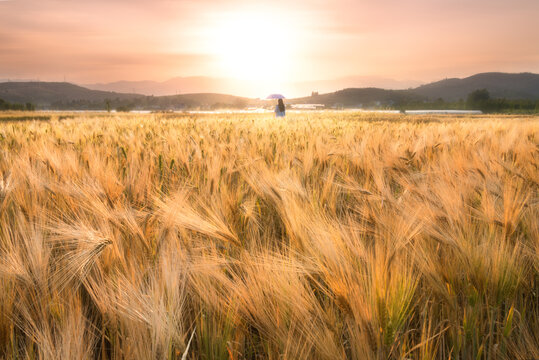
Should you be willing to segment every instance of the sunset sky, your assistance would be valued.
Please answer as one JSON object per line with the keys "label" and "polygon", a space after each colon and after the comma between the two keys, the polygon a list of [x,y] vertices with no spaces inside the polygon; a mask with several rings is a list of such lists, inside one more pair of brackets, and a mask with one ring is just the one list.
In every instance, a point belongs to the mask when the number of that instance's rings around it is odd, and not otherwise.
{"label": "sunset sky", "polygon": [[265,83],[330,79],[351,75],[380,76],[403,80],[431,81],[447,77],[461,77],[487,71],[524,72],[539,72],[539,0],[353,0],[241,1],[209,0],[187,1],[157,0],[0,0],[0,79],[38,79],[48,81],[68,81],[76,83],[110,82],[120,80],[164,80],[178,76],[204,76],[252,79]]}

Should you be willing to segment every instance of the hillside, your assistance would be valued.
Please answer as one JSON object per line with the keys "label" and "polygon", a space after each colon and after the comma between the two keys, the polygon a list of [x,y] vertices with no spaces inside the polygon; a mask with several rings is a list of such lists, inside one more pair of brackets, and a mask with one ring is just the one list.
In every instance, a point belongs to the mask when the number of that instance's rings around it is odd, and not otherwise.
{"label": "hillside", "polygon": [[[201,93],[217,93],[238,95],[253,94],[264,97],[263,91],[258,81],[251,79],[239,79],[199,76],[192,77],[176,77],[162,82],[154,81],[119,81],[107,83],[87,84],[81,84],[81,86],[94,90],[109,91],[125,93],[134,93],[146,95],[163,96],[167,95]],[[410,80],[403,81],[377,76],[350,76],[327,80],[313,80],[297,82],[285,82],[281,84],[279,90],[290,97],[307,95],[314,91],[326,93],[348,88],[363,88],[406,89],[420,85],[420,82]]]}
{"label": "hillside", "polygon": [[[139,94],[94,90],[67,83],[27,82],[0,82],[0,99],[15,103],[31,103],[42,109],[60,109],[99,110],[108,107],[117,108],[159,110],[166,109],[203,109],[240,108],[269,105],[269,102],[242,97],[211,92],[162,96],[148,96]],[[539,75],[530,73],[513,74],[501,73],[484,73],[461,79],[447,79],[420,86],[414,89],[404,90],[389,90],[371,87],[361,88],[351,88],[329,93],[286,100],[290,104],[312,103],[323,104],[327,107],[366,107],[391,106],[395,107],[408,106],[424,107],[427,101],[435,101],[440,98],[447,102],[455,102],[461,99],[465,100],[471,92],[480,89],[488,89],[491,98],[504,98],[510,100],[524,100],[537,101],[539,97]]]}
{"label": "hillside", "polygon": [[432,99],[442,98],[446,101],[456,101],[460,99],[465,99],[473,91],[479,89],[487,89],[492,97],[496,98],[517,99],[535,100],[539,99],[539,74],[525,73],[516,74],[502,73],[493,73],[483,73],[460,79],[456,78],[443,80],[420,86],[413,90],[416,94]]}
{"label": "hillside", "polygon": [[67,103],[79,101],[94,102],[103,102],[107,99],[111,99],[130,100],[140,98],[141,95],[92,90],[79,86],[68,83],[54,82],[6,82],[0,84],[0,98],[12,102],[22,103],[29,102],[42,107],[47,107],[59,102]]}
{"label": "hillside", "polygon": [[130,109],[137,108],[143,109],[198,108],[208,109],[217,108],[241,108],[250,105],[250,99],[230,95],[210,93],[177,95],[156,97],[143,95],[94,90],[89,89],[68,83],[28,82],[7,82],[0,84],[0,99],[16,103],[23,103],[30,102],[39,108],[52,109],[78,109],[82,110],[91,109],[97,110],[106,108],[106,101],[113,108],[121,107]]}
{"label": "hillside", "polygon": [[360,107],[365,107],[381,105],[390,105],[413,101],[420,101],[425,98],[409,90],[388,90],[376,88],[350,88],[331,93],[317,95],[290,100],[291,103],[314,103],[323,104],[327,106]]}
{"label": "hillside", "polygon": [[447,102],[457,101],[461,99],[465,100],[471,92],[480,89],[487,89],[492,98],[503,98],[511,100],[539,100],[539,75],[530,73],[513,74],[503,73],[483,73],[461,79],[447,79],[420,86],[414,89],[406,90],[388,90],[376,88],[351,88],[325,94],[294,99],[290,102],[295,103],[317,103],[332,106],[336,104],[346,107],[366,107],[376,105],[390,105],[407,104],[414,102],[432,101],[441,98]]}
{"label": "hillside", "polygon": [[131,92],[151,96],[164,96],[182,94],[205,93],[230,93],[234,91],[235,82],[231,79],[206,77],[202,76],[194,77],[176,77],[163,82],[151,81],[120,81],[109,83],[87,84],[82,86],[92,90],[111,91],[125,93]]}

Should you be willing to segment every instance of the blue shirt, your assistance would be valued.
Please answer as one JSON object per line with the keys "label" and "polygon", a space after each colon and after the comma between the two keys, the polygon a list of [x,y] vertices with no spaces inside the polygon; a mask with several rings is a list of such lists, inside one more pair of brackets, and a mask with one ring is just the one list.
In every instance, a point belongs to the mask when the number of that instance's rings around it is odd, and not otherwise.
{"label": "blue shirt", "polygon": [[285,111],[282,111],[282,113],[279,109],[279,105],[276,105],[275,110],[275,116],[278,117],[285,117]]}

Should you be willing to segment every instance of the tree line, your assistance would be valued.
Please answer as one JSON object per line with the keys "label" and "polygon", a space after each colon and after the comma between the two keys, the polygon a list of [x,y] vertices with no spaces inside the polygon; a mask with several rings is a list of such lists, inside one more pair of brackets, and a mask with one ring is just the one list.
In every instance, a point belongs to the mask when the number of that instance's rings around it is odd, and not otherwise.
{"label": "tree line", "polygon": [[[480,110],[486,113],[539,113],[539,99],[531,100],[515,100],[492,97],[487,89],[479,89],[470,93],[467,98],[456,101],[446,101],[441,98],[426,101],[408,96],[402,96],[373,104],[373,108],[388,108],[404,110]],[[101,100],[90,100],[84,99],[67,101],[61,100],[51,103],[48,108],[55,110],[103,110],[130,111],[134,109],[157,110],[167,110],[172,109],[176,110],[197,109],[205,110],[226,109],[238,109],[246,107],[248,104],[245,99],[238,99],[229,103],[208,100],[204,102],[190,99],[182,99],[174,96],[164,97],[142,96],[137,98],[125,99],[116,98]],[[0,111],[10,110],[25,111],[35,111],[35,105],[29,102],[24,104],[8,102],[0,98]],[[331,103],[325,105],[331,107]]]}
{"label": "tree line", "polygon": [[244,109],[249,103],[244,99],[233,99],[229,103],[209,98],[205,100],[200,100],[188,99],[175,96],[165,96],[161,97],[147,96],[139,96],[141,97],[127,99],[113,98],[102,100],[87,100],[83,99],[66,101],[62,100],[57,101],[50,104],[50,108],[56,110],[65,110],[69,109],[76,110],[100,110],[126,112],[137,109],[145,110],[198,110],[235,109]]}
{"label": "tree line", "polygon": [[0,111],[10,110],[21,111],[34,111],[35,107],[32,103],[28,102],[24,104],[15,103],[11,103],[6,101],[2,99],[0,99]]}
{"label": "tree line", "polygon": [[469,94],[466,103],[468,107],[474,107],[485,112],[526,112],[535,113],[539,112],[539,100],[511,100],[503,98],[492,98],[487,89],[479,89]]}
{"label": "tree line", "polygon": [[416,101],[404,102],[397,105],[401,110],[480,110],[486,113],[539,113],[539,99],[533,100],[497,98],[492,97],[487,89],[479,89],[470,93],[466,99],[459,99],[458,101],[448,102],[441,98],[429,101]]}

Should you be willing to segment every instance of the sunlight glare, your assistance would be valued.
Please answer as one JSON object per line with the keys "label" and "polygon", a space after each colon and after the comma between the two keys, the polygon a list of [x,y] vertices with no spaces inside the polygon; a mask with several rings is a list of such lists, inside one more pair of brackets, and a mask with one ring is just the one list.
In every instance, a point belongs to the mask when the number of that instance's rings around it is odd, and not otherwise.
{"label": "sunlight glare", "polygon": [[259,11],[245,11],[225,14],[218,22],[214,30],[214,50],[220,66],[225,76],[243,79],[261,81],[266,83],[284,79],[290,72],[292,66],[293,50],[294,28],[277,14]]}

